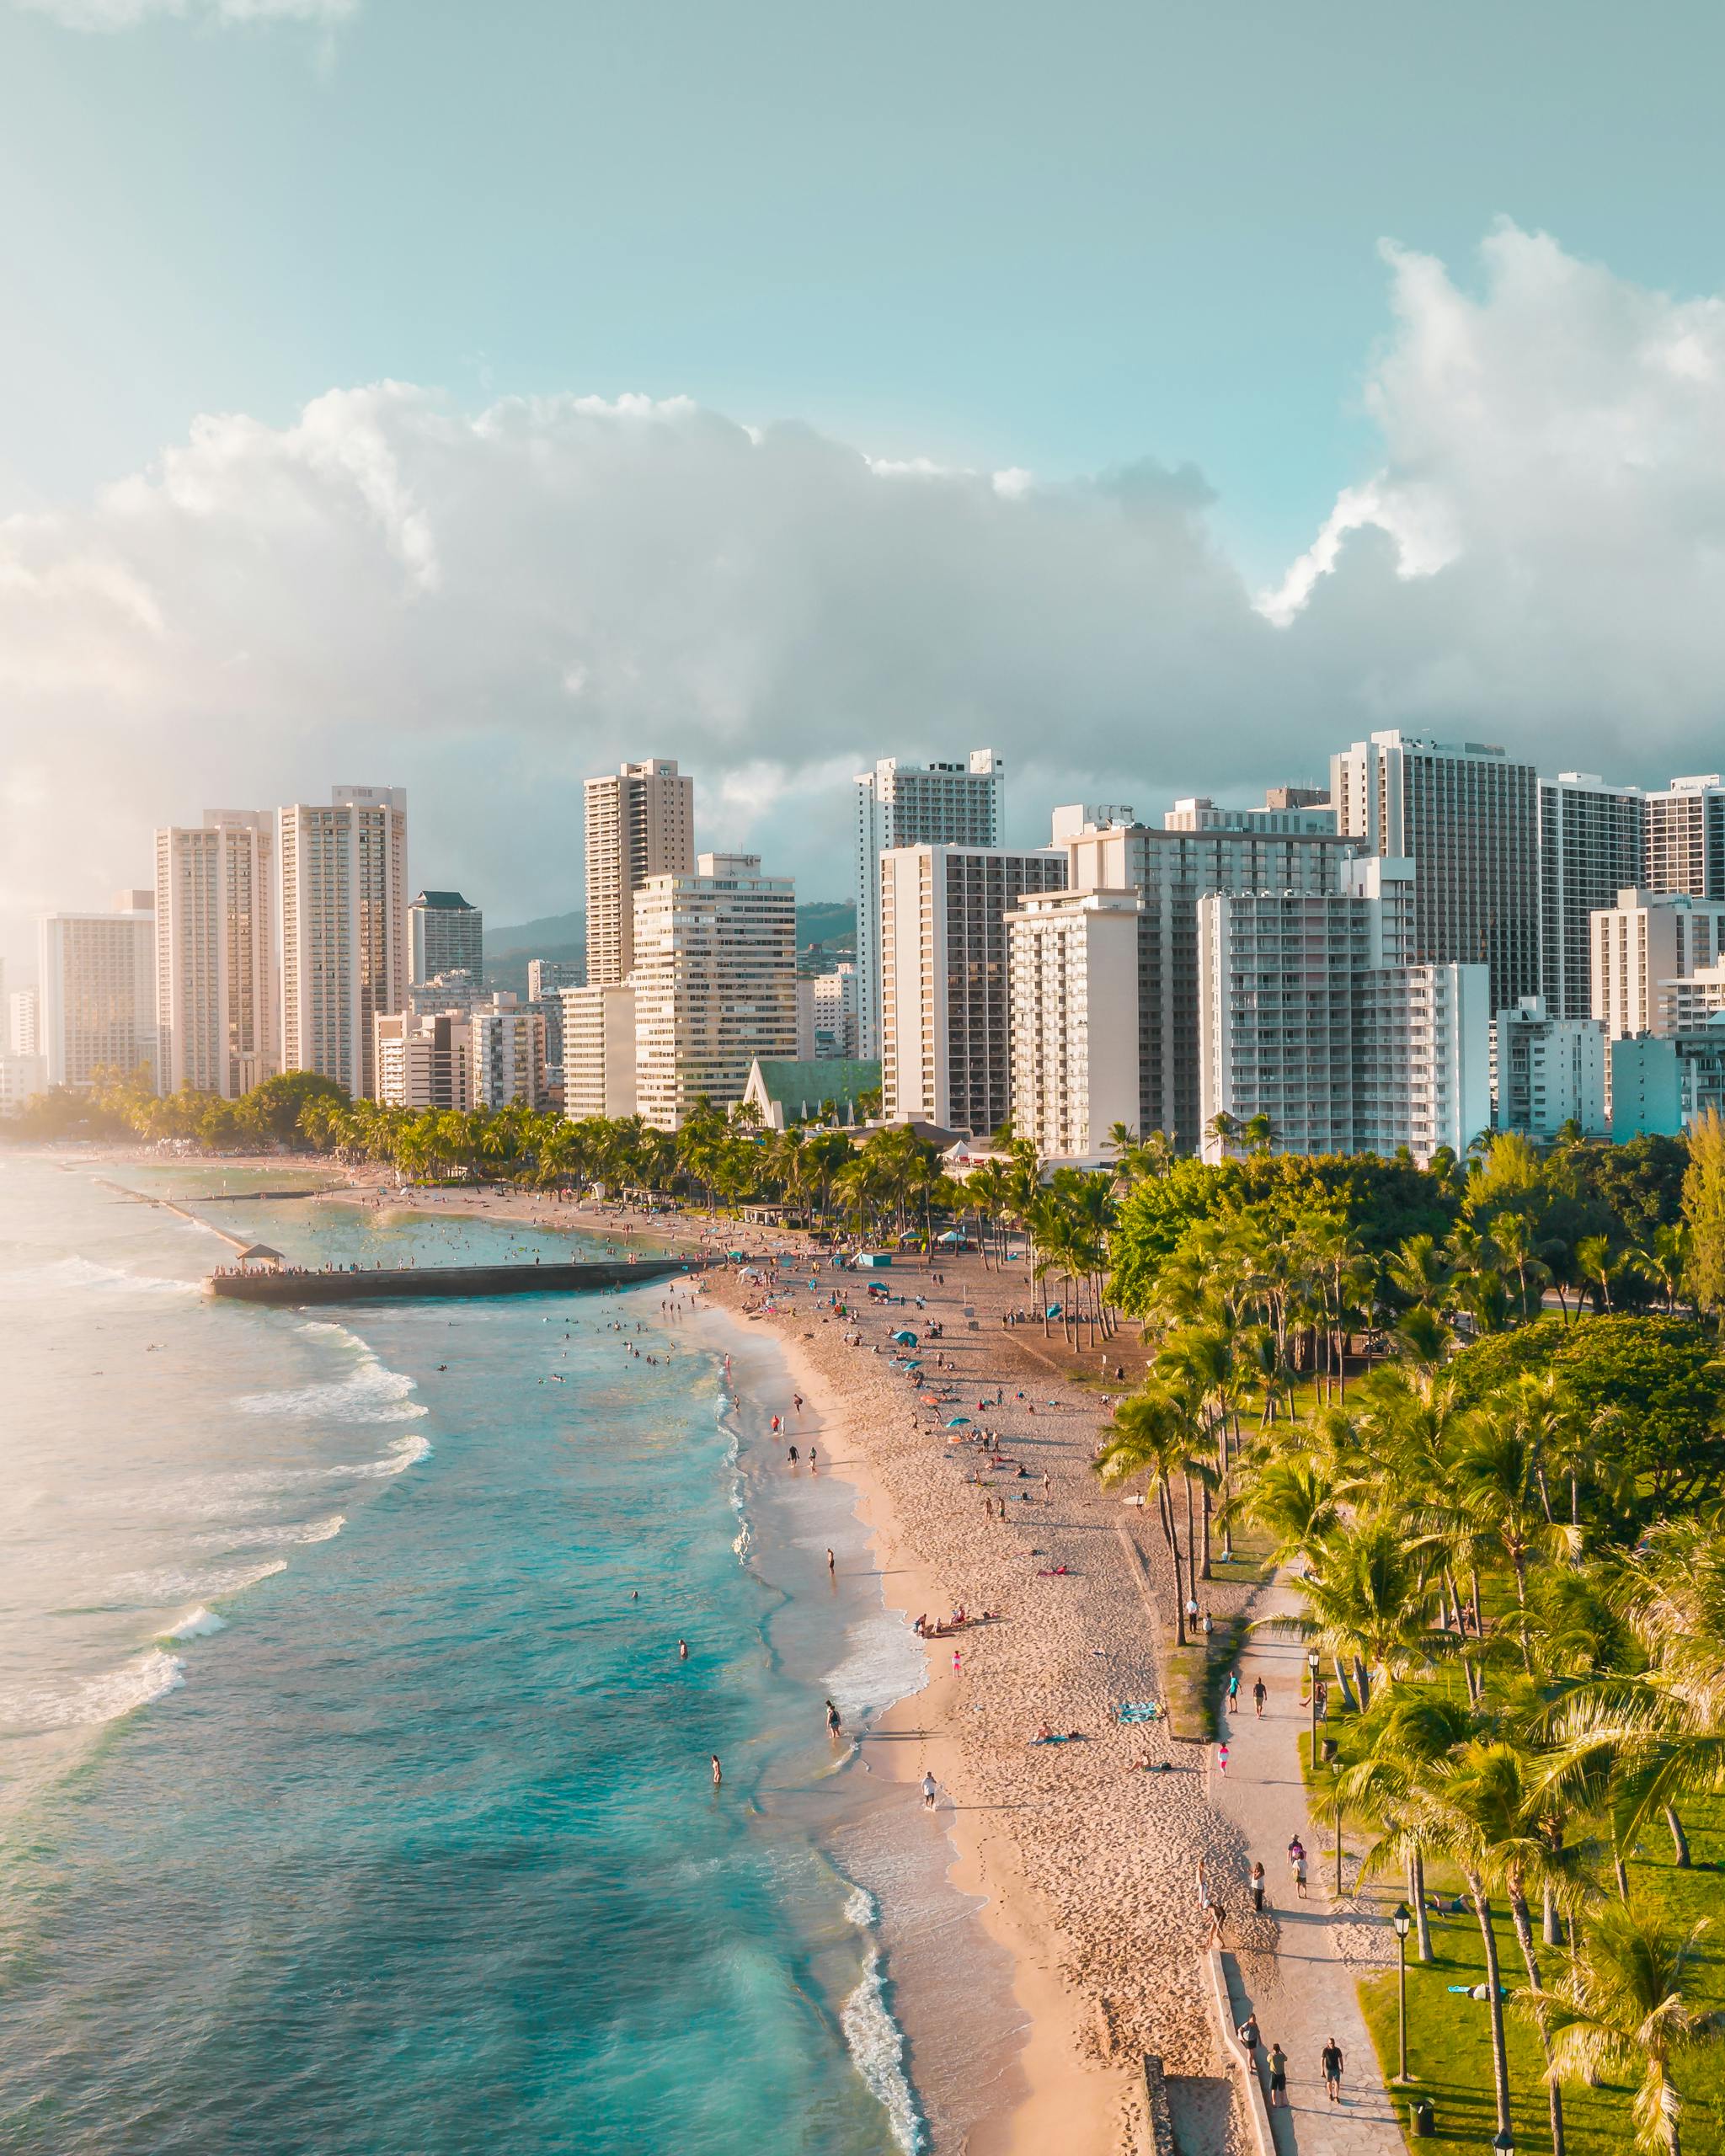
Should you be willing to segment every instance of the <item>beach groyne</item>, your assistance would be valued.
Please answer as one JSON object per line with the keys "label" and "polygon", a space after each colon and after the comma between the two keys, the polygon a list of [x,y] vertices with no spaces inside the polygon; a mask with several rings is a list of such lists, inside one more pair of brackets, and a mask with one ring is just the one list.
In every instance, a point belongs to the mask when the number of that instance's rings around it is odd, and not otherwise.
{"label": "beach groyne", "polygon": [[206,1283],[206,1292],[219,1298],[273,1305],[327,1305],[425,1299],[466,1299],[536,1294],[587,1292],[632,1286],[700,1269],[706,1260],[682,1257],[658,1259],[523,1263],[486,1266],[308,1271],[256,1267],[212,1274]]}

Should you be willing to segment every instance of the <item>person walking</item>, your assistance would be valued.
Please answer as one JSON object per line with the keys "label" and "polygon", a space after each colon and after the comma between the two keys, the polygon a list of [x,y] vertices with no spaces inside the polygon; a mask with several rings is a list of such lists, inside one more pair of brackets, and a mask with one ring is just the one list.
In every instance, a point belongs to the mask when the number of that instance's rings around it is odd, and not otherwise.
{"label": "person walking", "polygon": [[1227,1705],[1231,1714],[1236,1709],[1239,1689],[1239,1675],[1236,1668],[1230,1673],[1227,1686]]}
{"label": "person walking", "polygon": [[1307,1898],[1307,1866],[1306,1854],[1302,1849],[1294,1859],[1292,1865],[1293,1876],[1297,1898],[1304,1903]]}
{"label": "person walking", "polygon": [[1236,2032],[1240,2042],[1247,2055],[1249,2072],[1256,2073],[1258,2051],[1262,2038],[1255,2012],[1249,2012],[1245,2022],[1238,2026]]}
{"label": "person walking", "polygon": [[1267,1883],[1265,1870],[1262,1861],[1253,1861],[1250,1876],[1250,1885],[1254,1913],[1263,1913]]}
{"label": "person walking", "polygon": [[1255,1682],[1252,1693],[1256,1717],[1262,1720],[1268,1695],[1267,1687],[1261,1675]]}
{"label": "person walking", "polygon": [[1286,2053],[1278,2041],[1271,2047],[1268,2060],[1269,2089],[1269,2106],[1272,2110],[1286,2106]]}
{"label": "person walking", "polygon": [[1332,2035],[1328,2040],[1321,2054],[1321,2064],[1329,2102],[1338,2105],[1341,2100],[1341,2084],[1344,2065],[1343,2054]]}
{"label": "person walking", "polygon": [[1222,1778],[1226,1778],[1228,1763],[1229,1747],[1226,1739],[1218,1742],[1216,1754],[1216,1762],[1219,1773]]}
{"label": "person walking", "polygon": [[932,1812],[935,1807],[937,1792],[937,1785],[931,1770],[925,1773],[921,1786],[924,1808]]}

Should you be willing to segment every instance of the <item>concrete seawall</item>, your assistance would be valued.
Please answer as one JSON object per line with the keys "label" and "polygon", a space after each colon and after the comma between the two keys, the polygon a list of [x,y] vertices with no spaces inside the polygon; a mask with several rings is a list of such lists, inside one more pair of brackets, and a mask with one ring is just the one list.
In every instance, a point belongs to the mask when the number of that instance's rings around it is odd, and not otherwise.
{"label": "concrete seawall", "polygon": [[623,1261],[320,1272],[272,1271],[261,1268],[211,1276],[206,1291],[216,1297],[275,1305],[327,1305],[417,1299],[492,1297],[503,1295],[581,1292],[633,1286],[701,1269],[704,1262],[697,1257]]}

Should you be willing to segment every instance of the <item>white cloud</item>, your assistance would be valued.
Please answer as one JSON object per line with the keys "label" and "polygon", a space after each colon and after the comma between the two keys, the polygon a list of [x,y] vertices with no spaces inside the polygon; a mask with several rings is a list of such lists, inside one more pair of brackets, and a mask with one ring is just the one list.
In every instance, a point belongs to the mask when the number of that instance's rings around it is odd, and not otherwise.
{"label": "white cloud", "polygon": [[46,14],[69,29],[100,33],[120,32],[158,19],[177,19],[235,25],[275,20],[304,22],[329,27],[354,14],[359,0],[13,0],[13,4],[23,11]]}
{"label": "white cloud", "polygon": [[[222,415],[86,508],[0,523],[0,766],[29,779],[0,793],[0,915],[96,896],[145,875],[149,826],[221,803],[272,803],[353,779],[411,787],[416,873],[509,912],[560,910],[579,895],[580,777],[625,755],[676,755],[697,774],[703,841],[757,846],[815,896],[848,888],[846,769],[881,754],[1001,750],[1017,830],[1035,836],[1053,799],[1128,798],[1145,810],[1194,790],[1236,798],[1267,779],[1322,776],[1332,749],[1373,725],[1407,723],[1647,782],[1716,764],[1725,660],[1725,305],[1648,293],[1508,226],[1488,237],[1477,294],[1423,256],[1390,250],[1393,328],[1368,382],[1382,451],[1269,595],[1254,595],[1213,539],[1202,478],[1146,462],[1075,483],[951,468],[934,456],[884,464],[797,423],[746,428],[683,399],[510,399],[470,416],[434,392],[393,382],[328,393],[286,428]],[[76,817],[44,817],[41,798],[77,804]]]}

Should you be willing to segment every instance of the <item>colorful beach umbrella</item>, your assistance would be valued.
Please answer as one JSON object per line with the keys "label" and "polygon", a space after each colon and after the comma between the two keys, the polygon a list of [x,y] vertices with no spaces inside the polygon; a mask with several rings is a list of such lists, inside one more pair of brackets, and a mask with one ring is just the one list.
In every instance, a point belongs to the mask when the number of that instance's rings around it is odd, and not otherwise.
{"label": "colorful beach umbrella", "polygon": [[971,1418],[964,1416],[959,1416],[948,1420],[945,1427],[949,1429],[971,1426]]}
{"label": "colorful beach umbrella", "polygon": [[897,1343],[912,1346],[918,1344],[917,1337],[915,1332],[907,1329],[903,1329],[895,1332],[891,1338]]}

